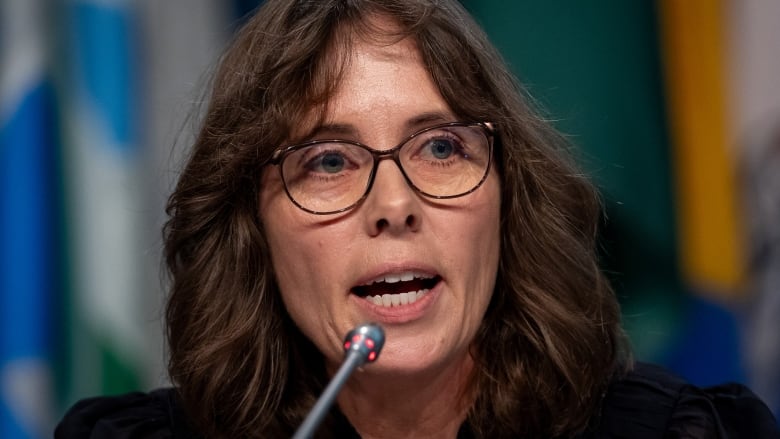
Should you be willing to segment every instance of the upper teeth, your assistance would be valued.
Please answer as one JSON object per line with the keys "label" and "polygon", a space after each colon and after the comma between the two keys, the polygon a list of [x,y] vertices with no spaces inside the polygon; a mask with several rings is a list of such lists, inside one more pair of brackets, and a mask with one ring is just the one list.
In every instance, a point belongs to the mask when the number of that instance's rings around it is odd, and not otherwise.
{"label": "upper teeth", "polygon": [[416,272],[405,272],[401,273],[387,274],[377,278],[367,284],[383,282],[390,283],[396,283],[402,281],[410,281],[416,278],[423,279],[428,279],[433,277],[427,274]]}

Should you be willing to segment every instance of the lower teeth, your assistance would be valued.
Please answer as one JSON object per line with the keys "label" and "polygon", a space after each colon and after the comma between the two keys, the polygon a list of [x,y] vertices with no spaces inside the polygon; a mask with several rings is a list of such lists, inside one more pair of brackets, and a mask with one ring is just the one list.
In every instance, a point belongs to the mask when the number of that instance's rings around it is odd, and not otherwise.
{"label": "lower teeth", "polygon": [[405,305],[413,303],[429,292],[427,288],[420,291],[397,294],[388,294],[372,296],[367,296],[366,299],[379,306],[388,307],[393,307]]}

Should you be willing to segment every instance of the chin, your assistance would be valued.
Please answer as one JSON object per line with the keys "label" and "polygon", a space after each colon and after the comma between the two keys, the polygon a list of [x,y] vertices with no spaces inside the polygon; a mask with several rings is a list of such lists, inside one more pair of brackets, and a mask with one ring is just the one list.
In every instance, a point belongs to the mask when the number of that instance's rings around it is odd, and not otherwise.
{"label": "chin", "polygon": [[410,376],[415,375],[433,373],[442,373],[452,366],[457,365],[465,360],[466,355],[456,356],[447,356],[436,353],[430,347],[420,346],[416,349],[411,349],[407,346],[396,346],[395,350],[392,346],[385,346],[384,350],[380,356],[379,360],[366,368],[367,372],[374,374]]}
{"label": "chin", "polygon": [[398,378],[401,377],[412,377],[425,375],[436,370],[436,369],[431,363],[411,363],[413,364],[391,361],[384,364],[376,363],[364,368],[365,375],[379,376],[387,378],[392,377]]}

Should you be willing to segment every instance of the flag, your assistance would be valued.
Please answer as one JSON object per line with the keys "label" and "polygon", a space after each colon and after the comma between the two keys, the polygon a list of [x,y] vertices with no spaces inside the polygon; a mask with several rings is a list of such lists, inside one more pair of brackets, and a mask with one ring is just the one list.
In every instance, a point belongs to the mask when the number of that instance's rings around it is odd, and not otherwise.
{"label": "flag", "polygon": [[[178,137],[187,117],[195,114],[210,69],[233,28],[232,2],[218,3],[208,0],[174,0],[163,2],[139,2],[115,0],[68,0],[60,3],[41,0],[8,0],[0,3],[0,238],[0,439],[50,438],[53,424],[79,398],[165,386],[162,309],[164,289],[159,276],[164,201],[172,187],[172,178],[191,136]],[[183,147],[172,153],[175,144]]]}
{"label": "flag", "polygon": [[729,380],[745,381],[744,348],[740,335],[741,327],[734,301],[743,297],[744,253],[733,158],[730,149],[723,66],[724,28],[723,2],[706,0],[651,2],[605,1],[597,7],[589,3],[516,2],[511,6],[494,1],[464,2],[473,10],[512,67],[555,124],[577,147],[575,153],[604,196],[607,216],[601,238],[603,268],[611,280],[623,308],[623,321],[637,359],[664,364],[696,384],[705,385]]}
{"label": "flag", "polygon": [[780,312],[780,203],[780,80],[780,49],[777,44],[780,39],[780,2],[768,0],[746,0],[727,3],[725,30],[727,37],[726,71],[728,75],[727,90],[732,116],[729,120],[737,162],[739,192],[746,233],[747,307],[743,310],[746,329],[743,337],[747,348],[748,370],[753,388],[772,408],[776,416],[780,416],[780,321],[777,317]]}
{"label": "flag", "polygon": [[64,7],[64,71],[58,83],[62,99],[63,145],[68,267],[68,275],[63,368],[65,403],[69,404],[80,398],[135,390],[140,387],[143,359],[147,352],[143,332],[139,324],[144,293],[140,282],[143,253],[139,241],[143,188],[139,176],[139,117],[141,72],[138,66],[137,25],[131,1],[69,0]]}
{"label": "flag", "polygon": [[613,284],[623,309],[623,321],[637,358],[661,362],[676,339],[683,323],[685,288],[679,272],[670,143],[667,126],[656,12],[651,2],[627,2],[619,0],[606,0],[597,7],[589,3],[573,2],[566,3],[525,1],[506,4],[496,1],[466,2],[506,58],[510,66],[557,129],[564,133],[576,148],[571,151],[602,193],[607,217],[601,232],[602,265]]}
{"label": "flag", "polygon": [[163,336],[164,285],[161,279],[161,227],[165,220],[164,205],[192,134],[186,120],[196,114],[211,64],[215,63],[231,31],[230,3],[205,0],[170,0],[163,2],[137,2],[129,0],[69,0],[65,11],[66,33],[62,60],[67,71],[58,83],[62,96],[66,195],[67,253],[70,257],[65,348],[59,378],[63,385],[63,408],[84,397],[150,389],[169,384],[164,369]]}
{"label": "flag", "polygon": [[0,437],[10,439],[42,438],[50,436],[52,420],[51,335],[51,306],[55,299],[56,279],[55,203],[56,139],[51,127],[54,116],[54,101],[45,61],[46,46],[41,31],[44,27],[41,1],[10,0],[0,3],[0,41],[2,45],[0,69]]}
{"label": "flag", "polygon": [[[675,141],[683,265],[687,281],[697,288],[703,298],[711,297],[732,315],[738,326],[739,360],[752,387],[776,413],[780,412],[780,326],[776,317],[780,309],[780,201],[780,87],[776,78],[780,75],[777,43],[780,37],[776,24],[780,17],[780,3],[760,0],[733,2],[698,0],[683,2],[665,0],[660,7],[671,115]],[[710,346],[710,352],[729,344],[722,331],[724,321],[711,324],[688,344],[690,360],[701,362],[699,369],[711,371],[715,362],[700,352],[702,346]]]}
{"label": "flag", "polygon": [[727,85],[726,20],[725,2],[706,0],[675,1],[666,0],[660,3],[660,23],[670,130],[672,134],[677,201],[676,206],[680,239],[680,262],[686,282],[717,297],[731,297],[743,291],[745,265],[744,242],[735,179],[736,165],[729,100]]}

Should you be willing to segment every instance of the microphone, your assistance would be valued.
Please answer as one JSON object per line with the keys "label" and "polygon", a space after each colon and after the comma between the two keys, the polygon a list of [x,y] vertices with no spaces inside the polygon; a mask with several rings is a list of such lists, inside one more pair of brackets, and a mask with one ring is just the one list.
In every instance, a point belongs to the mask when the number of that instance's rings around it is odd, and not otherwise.
{"label": "microphone", "polygon": [[312,437],[317,428],[322,421],[339,392],[353,371],[362,364],[376,361],[383,346],[385,339],[383,330],[378,324],[372,323],[362,324],[348,332],[344,340],[345,358],[341,366],[329,383],[318,400],[296,432],[292,439],[303,439]]}

